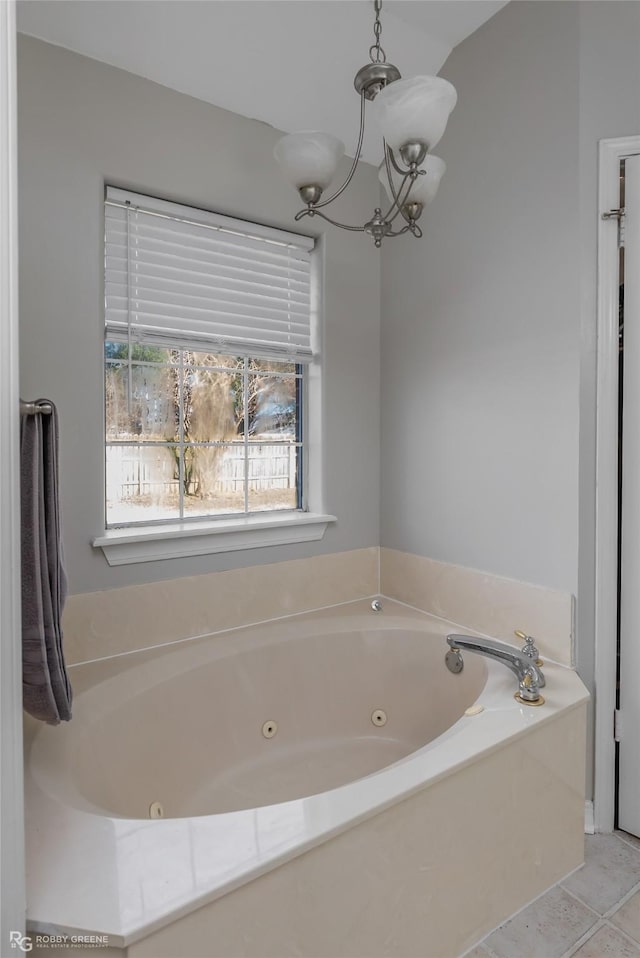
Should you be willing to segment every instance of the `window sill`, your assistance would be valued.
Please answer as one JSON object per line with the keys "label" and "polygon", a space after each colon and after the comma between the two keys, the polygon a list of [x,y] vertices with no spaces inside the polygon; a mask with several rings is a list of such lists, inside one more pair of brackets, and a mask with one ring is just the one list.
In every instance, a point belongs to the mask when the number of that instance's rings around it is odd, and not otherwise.
{"label": "window sill", "polygon": [[103,535],[93,539],[92,546],[101,548],[110,566],[225,552],[318,540],[322,538],[329,523],[337,521],[335,516],[300,512],[280,515],[256,516],[215,520],[210,522],[192,522],[108,530]]}

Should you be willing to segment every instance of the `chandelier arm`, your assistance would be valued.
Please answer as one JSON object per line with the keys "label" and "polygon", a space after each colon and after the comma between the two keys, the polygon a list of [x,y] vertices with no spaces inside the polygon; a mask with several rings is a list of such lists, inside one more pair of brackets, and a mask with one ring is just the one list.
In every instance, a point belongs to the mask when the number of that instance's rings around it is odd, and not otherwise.
{"label": "chandelier arm", "polygon": [[[390,227],[400,214],[401,214],[408,224],[409,220],[402,207],[395,204],[393,204],[389,209],[384,219],[388,227]],[[399,235],[389,233],[385,235]]]}
{"label": "chandelier arm", "polygon": [[403,175],[407,172],[398,163],[392,150],[384,140],[385,150],[385,161],[388,169],[389,164],[387,156],[387,150],[392,164],[397,173]]}
{"label": "chandelier arm", "polygon": [[354,176],[360,156],[361,152],[365,129],[365,93],[363,89],[361,96],[360,131],[355,155],[351,169],[344,183],[328,198],[314,205],[314,209],[316,210],[329,204],[341,195],[348,186]]}
{"label": "chandelier arm", "polygon": [[[402,213],[402,208],[406,203],[414,181],[410,171],[404,174],[403,180],[396,194],[395,190],[391,182],[390,184],[394,198],[394,200],[384,216],[385,221],[393,222],[399,213]],[[409,180],[409,185],[403,198],[402,192],[406,184]]]}
{"label": "chandelier arm", "polygon": [[411,229],[410,225],[408,222],[403,228],[397,231],[390,231],[386,233],[386,237],[395,237],[400,236],[404,234]]}
{"label": "chandelier arm", "polygon": [[[408,226],[401,232],[405,232],[408,229],[412,229],[413,235],[418,235],[411,227],[411,218],[404,209],[404,205],[407,203],[414,180],[407,191],[402,204],[396,211],[388,222],[391,223],[396,219],[399,212],[408,224]],[[417,174],[423,173],[426,171],[418,170]],[[401,235],[399,234],[390,234],[387,235]],[[392,184],[390,179],[390,184],[393,190]],[[420,230],[420,236],[422,236],[422,231]]]}
{"label": "chandelier arm", "polygon": [[304,209],[298,212],[295,217],[295,220],[298,221],[305,216],[313,217],[317,215],[331,224],[345,230],[364,232],[364,227],[350,226],[339,222],[330,218],[325,214],[316,209],[318,208],[314,207],[309,209]]}
{"label": "chandelier arm", "polygon": [[422,237],[423,233],[419,225],[413,220],[407,219],[406,223],[399,231],[389,231],[386,235],[393,237],[399,236],[405,234],[406,232],[410,232],[417,237]]}
{"label": "chandelier arm", "polygon": [[[400,211],[408,223],[408,219],[402,208],[406,202],[413,183],[410,184],[402,204],[399,201],[399,196],[405,183],[410,171],[402,170],[395,161],[391,148],[383,140],[385,152],[385,164],[388,183],[396,207],[396,211],[388,222],[391,223],[395,220]],[[390,167],[390,161],[392,162],[396,170],[403,176],[403,180],[397,193],[394,185]],[[393,209],[393,205],[389,211],[388,215],[390,215]]]}
{"label": "chandelier arm", "polygon": [[420,226],[414,221],[408,220],[405,226],[401,230],[395,231],[389,231],[385,236],[396,237],[405,234],[406,232],[410,232],[417,238],[422,238],[423,232]]}
{"label": "chandelier arm", "polygon": [[[392,179],[390,159],[392,158],[392,151],[383,139],[384,148],[385,164],[388,183],[390,188],[393,199],[396,205],[399,206],[397,193]],[[406,177],[406,171],[401,171],[394,160],[394,166],[398,173],[399,173],[404,177]]]}
{"label": "chandelier arm", "polygon": [[[403,219],[409,223],[409,218],[405,212],[403,207],[409,197],[413,183],[412,181],[405,195],[403,202],[399,203],[396,198],[394,205],[389,210],[387,214],[387,221],[390,225],[397,219],[399,214],[401,214]],[[400,231],[404,233],[409,229],[408,225]],[[391,233],[388,235],[400,236],[400,233]],[[393,211],[395,205],[395,212],[389,220],[388,218]],[[402,185],[397,193],[399,194],[402,188]],[[394,196],[395,198],[395,191]]]}
{"label": "chandelier arm", "polygon": [[401,207],[398,207],[391,217],[386,220],[390,226],[397,218],[401,214],[404,219],[409,223],[407,216]]}

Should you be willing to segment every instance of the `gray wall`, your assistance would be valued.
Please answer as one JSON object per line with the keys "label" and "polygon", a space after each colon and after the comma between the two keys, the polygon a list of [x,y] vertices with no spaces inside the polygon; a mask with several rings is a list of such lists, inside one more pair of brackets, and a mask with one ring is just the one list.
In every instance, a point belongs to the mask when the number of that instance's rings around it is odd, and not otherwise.
{"label": "gray wall", "polygon": [[383,265],[382,545],[574,592],[577,586],[578,510],[579,252],[578,245],[578,3],[511,3],[454,51],[441,71],[458,89],[459,100],[439,149],[448,166],[439,195],[423,216],[424,242],[385,247]]}
{"label": "gray wall", "polygon": [[[594,670],[597,170],[598,138],[640,134],[640,4],[621,2],[513,2],[453,51],[442,72],[458,89],[459,101],[439,150],[449,166],[438,197],[425,216],[426,242],[408,252],[388,245],[383,257],[382,394],[382,544],[576,593],[578,671],[592,691]],[[400,458],[406,466],[401,472],[392,465]]]}
{"label": "gray wall", "polygon": [[[266,125],[230,113],[119,70],[22,35],[18,45],[21,370],[21,390],[24,398],[52,397],[61,416],[61,478],[64,533],[71,593],[377,545],[379,541],[379,255],[370,241],[329,227],[326,235],[324,352],[326,451],[325,508],[339,518],[319,543],[111,568],[89,541],[103,529],[102,290],[102,203],[104,182],[290,229],[298,205],[295,193],[283,180],[271,154],[279,133]],[[341,204],[346,221],[363,222],[370,214],[378,184],[374,168],[363,166]]]}

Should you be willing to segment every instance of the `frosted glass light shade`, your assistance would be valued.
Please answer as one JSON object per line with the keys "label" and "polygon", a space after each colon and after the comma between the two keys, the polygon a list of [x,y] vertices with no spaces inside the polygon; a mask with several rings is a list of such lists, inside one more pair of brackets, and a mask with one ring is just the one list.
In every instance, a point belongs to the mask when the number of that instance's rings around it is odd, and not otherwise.
{"label": "frosted glass light shade", "polygon": [[443,135],[449,116],[457,101],[457,93],[452,84],[440,77],[428,76],[418,76],[393,82],[383,89],[372,102],[371,107],[382,134],[389,145],[396,151],[409,142],[423,141],[430,150],[437,144]]}
{"label": "frosted glass light shade", "polygon": [[[425,175],[419,175],[414,183],[408,196],[408,202],[419,202],[424,206],[431,202],[437,193],[441,179],[446,169],[446,163],[439,157],[429,154],[423,163]],[[385,162],[379,166],[379,179],[385,188],[390,200],[393,201],[393,196],[389,185]],[[397,194],[404,178],[391,167],[393,185]]]}
{"label": "frosted glass light shade", "polygon": [[317,186],[324,190],[330,183],[336,171],[339,162],[345,151],[345,146],[339,139],[329,134],[316,131],[306,131],[287,135],[278,141],[274,149],[274,155],[285,176],[296,189],[307,186]]}

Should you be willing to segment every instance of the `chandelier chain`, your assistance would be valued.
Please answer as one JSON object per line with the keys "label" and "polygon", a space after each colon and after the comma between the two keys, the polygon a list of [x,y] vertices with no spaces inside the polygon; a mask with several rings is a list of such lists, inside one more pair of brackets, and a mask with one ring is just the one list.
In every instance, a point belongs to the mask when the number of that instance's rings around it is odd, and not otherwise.
{"label": "chandelier chain", "polygon": [[382,0],[374,0],[375,19],[374,28],[375,43],[369,48],[369,54],[371,62],[375,63],[386,62],[386,54],[384,50],[381,46],[380,39],[382,28],[380,17],[381,8],[382,4]]}

